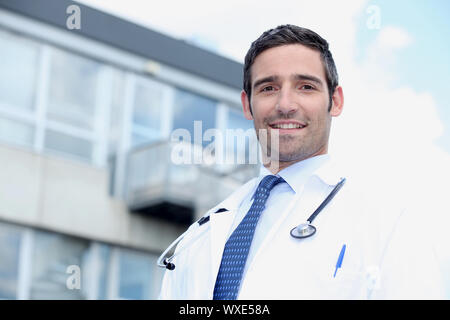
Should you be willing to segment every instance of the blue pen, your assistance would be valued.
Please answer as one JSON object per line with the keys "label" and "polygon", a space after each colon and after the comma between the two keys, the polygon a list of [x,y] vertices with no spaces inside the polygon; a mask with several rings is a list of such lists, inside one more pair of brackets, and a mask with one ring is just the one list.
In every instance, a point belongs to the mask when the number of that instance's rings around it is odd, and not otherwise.
{"label": "blue pen", "polygon": [[335,277],[337,272],[338,268],[341,268],[343,259],[344,257],[346,246],[346,244],[344,244],[340,252],[339,257],[336,264],[336,267],[333,278]]}

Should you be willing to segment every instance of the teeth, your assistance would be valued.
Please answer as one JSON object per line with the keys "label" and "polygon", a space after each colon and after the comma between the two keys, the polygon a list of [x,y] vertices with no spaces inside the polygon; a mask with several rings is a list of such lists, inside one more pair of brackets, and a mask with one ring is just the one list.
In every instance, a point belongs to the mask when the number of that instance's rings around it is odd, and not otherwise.
{"label": "teeth", "polygon": [[276,124],[272,126],[273,128],[284,129],[289,129],[300,128],[304,127],[302,125],[290,123],[291,124]]}

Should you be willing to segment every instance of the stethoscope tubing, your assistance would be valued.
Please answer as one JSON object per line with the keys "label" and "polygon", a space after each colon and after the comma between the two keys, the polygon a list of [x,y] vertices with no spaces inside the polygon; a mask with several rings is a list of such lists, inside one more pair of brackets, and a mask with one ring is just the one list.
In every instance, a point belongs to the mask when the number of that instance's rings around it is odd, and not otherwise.
{"label": "stethoscope tubing", "polygon": [[291,229],[290,234],[293,238],[300,239],[304,239],[312,236],[317,232],[317,228],[311,224],[316,217],[326,206],[334,197],[343,185],[347,179],[342,178],[339,182],[325,199],[307,220],[306,223],[303,223]]}
{"label": "stethoscope tubing", "polygon": [[[200,218],[194,225],[194,228],[190,228],[180,235],[176,240],[172,242],[169,246],[160,256],[157,261],[157,265],[160,267],[166,268],[169,270],[175,269],[175,265],[171,262],[178,253],[175,253],[168,257],[167,256],[170,251],[185,237],[187,233],[191,232],[198,228],[203,224],[209,221],[209,216]],[[333,198],[342,187],[346,180],[345,178],[341,178],[339,182],[325,199],[307,220],[308,226],[311,231],[305,235],[301,235],[295,234],[296,227],[292,229],[290,233],[292,237],[297,239],[301,239],[309,237],[316,233],[316,228],[311,223]],[[191,240],[194,241],[200,237],[198,236]],[[188,243],[185,247],[191,244],[192,243]],[[199,234],[202,235],[203,231]]]}
{"label": "stethoscope tubing", "polygon": [[337,184],[326,198],[313,213],[307,220],[310,223],[314,222],[313,221],[316,217],[326,206],[334,197],[337,193],[342,187],[346,180],[346,178],[341,178],[340,182]]}

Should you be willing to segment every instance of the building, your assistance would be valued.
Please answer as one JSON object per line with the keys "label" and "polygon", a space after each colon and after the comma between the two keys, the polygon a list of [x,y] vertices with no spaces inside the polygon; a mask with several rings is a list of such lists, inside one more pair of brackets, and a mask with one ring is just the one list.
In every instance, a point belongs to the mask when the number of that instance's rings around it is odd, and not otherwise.
{"label": "building", "polygon": [[[201,120],[201,134],[208,129],[252,128],[252,123],[242,117],[239,97],[242,81],[242,65],[183,41],[175,39],[69,0],[0,0],[0,242],[0,299],[155,299],[159,291],[163,270],[156,267],[156,258],[188,225],[254,174],[255,166],[232,164],[213,164],[197,163],[176,165],[172,159],[174,147],[180,145],[170,140],[174,130],[181,128],[195,136],[194,120]],[[72,4],[80,9],[80,29],[68,28]],[[245,145],[227,143],[224,150],[247,151],[255,137],[249,137]],[[209,144],[201,139],[187,144],[188,150],[200,151]]]}

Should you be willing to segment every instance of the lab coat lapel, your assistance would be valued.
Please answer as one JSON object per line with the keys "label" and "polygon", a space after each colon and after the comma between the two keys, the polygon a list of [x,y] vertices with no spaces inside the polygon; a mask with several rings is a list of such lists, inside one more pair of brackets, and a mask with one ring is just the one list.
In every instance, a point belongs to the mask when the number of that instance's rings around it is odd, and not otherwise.
{"label": "lab coat lapel", "polygon": [[251,180],[242,186],[220,204],[211,210],[210,218],[211,228],[210,238],[211,240],[211,250],[210,254],[211,258],[211,268],[214,282],[219,269],[224,248],[226,242],[236,213],[240,205],[243,200],[255,185],[256,178]]}

